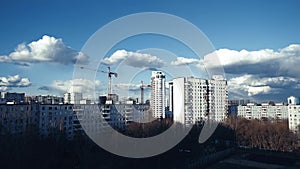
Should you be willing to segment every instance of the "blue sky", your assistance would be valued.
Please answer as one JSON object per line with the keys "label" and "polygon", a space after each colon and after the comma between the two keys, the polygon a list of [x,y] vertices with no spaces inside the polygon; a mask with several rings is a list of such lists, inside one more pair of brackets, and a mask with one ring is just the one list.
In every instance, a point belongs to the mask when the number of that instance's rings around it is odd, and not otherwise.
{"label": "blue sky", "polygon": [[9,52],[13,49],[21,42],[29,42],[38,38],[45,34],[63,38],[64,42],[76,49],[80,49],[87,39],[98,29],[102,26],[113,20],[126,15],[139,12],[163,12],[173,14],[186,19],[200,28],[210,39],[216,48],[230,47],[237,50],[245,48],[251,50],[266,48],[271,48],[278,49],[291,43],[295,43],[299,42],[300,29],[299,16],[299,10],[300,3],[296,0],[278,1],[280,0],[268,1],[261,1],[257,0],[249,1],[228,0],[224,1],[217,0],[207,1],[158,1],[154,0],[150,1],[126,1],[120,0],[100,1],[76,1],[40,0],[18,1],[1,1],[1,40],[0,44],[2,52]]}
{"label": "blue sky", "polygon": [[[284,100],[287,94],[298,94],[298,78],[296,70],[286,69],[294,64],[298,59],[298,46],[288,48],[288,52],[282,52],[278,55],[294,59],[293,63],[272,62],[280,71],[274,73],[263,71],[253,71],[257,65],[264,65],[270,62],[267,58],[280,53],[280,49],[286,48],[293,44],[300,44],[300,23],[299,19],[300,13],[300,2],[296,0],[274,1],[259,0],[243,1],[232,0],[192,1],[181,1],[177,0],[167,1],[144,1],[138,0],[126,1],[122,0],[98,1],[74,1],[42,0],[16,1],[0,1],[0,19],[1,23],[0,32],[0,56],[8,56],[21,43],[27,44],[41,39],[45,34],[56,39],[62,38],[62,43],[78,52],[92,34],[107,23],[126,15],[141,12],[160,12],[172,14],[185,19],[192,23],[205,33],[217,50],[226,49],[223,53],[234,55],[234,52],[239,52],[244,49],[252,55],[264,52],[265,48],[275,50],[259,57],[260,62],[248,61],[246,65],[244,55],[240,53],[235,56],[244,59],[238,63],[232,61],[225,65],[225,71],[232,85],[230,89],[234,91],[236,98],[249,97],[260,100]],[[64,89],[52,85],[61,84],[57,86],[67,85],[67,81],[72,79],[73,68],[72,64],[58,64],[57,62],[29,61],[31,66],[22,66],[5,62],[0,63],[0,77],[8,79],[9,76],[20,75],[14,79],[28,78],[31,84],[27,88],[25,84],[7,86],[6,91],[22,91],[32,94],[46,94],[50,91],[42,90],[37,90],[37,88],[46,86],[52,89],[50,93],[58,94]],[[158,40],[154,45],[150,43],[156,37],[150,37],[148,43],[140,38],[120,44],[115,49],[123,49],[134,52],[140,49],[155,47],[164,48],[180,56],[188,57],[189,53],[182,50],[170,41],[167,46],[163,40]],[[265,83],[252,83],[260,80],[257,79],[264,79]],[[289,78],[282,81],[282,77]],[[267,70],[273,70],[274,66]],[[242,84],[241,79],[245,80]],[[291,50],[295,52],[290,54]]]}

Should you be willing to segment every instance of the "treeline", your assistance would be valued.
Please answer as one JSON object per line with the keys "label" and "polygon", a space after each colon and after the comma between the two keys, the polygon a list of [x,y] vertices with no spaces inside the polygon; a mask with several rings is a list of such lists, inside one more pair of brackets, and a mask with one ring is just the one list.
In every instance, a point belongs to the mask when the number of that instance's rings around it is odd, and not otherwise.
{"label": "treeline", "polygon": [[119,131],[126,135],[129,136],[137,138],[142,138],[151,137],[157,135],[166,130],[173,124],[173,120],[171,119],[166,118],[164,119],[159,119],[152,121],[148,123],[142,123],[132,122],[128,125],[126,126],[125,130],[121,131]]}
{"label": "treeline", "polygon": [[[230,128],[220,125],[212,137],[205,144],[199,144],[198,139],[202,126],[198,125],[193,127],[189,134],[177,145],[165,153],[153,157],[142,159],[132,159],[118,156],[105,151],[88,138],[85,134],[75,136],[74,140],[67,140],[65,134],[57,130],[55,134],[45,138],[41,137],[38,133],[37,127],[28,127],[24,134],[19,136],[15,136],[8,132],[4,128],[0,126],[0,161],[1,169],[13,169],[17,168],[22,169],[76,169],[80,168],[85,169],[101,169],[105,168],[110,169],[133,169],[142,167],[146,169],[158,168],[162,168],[166,169],[170,168],[182,168],[187,161],[211,154],[224,149],[231,145],[225,144],[226,140],[234,139],[234,134]],[[125,132],[130,136],[139,137],[149,137],[160,133],[166,130],[173,124],[172,120],[165,119],[167,120],[160,120],[147,124],[131,123]],[[215,141],[217,138],[218,142]]]}
{"label": "treeline", "polygon": [[[53,169],[87,169],[91,168],[96,169],[101,169],[105,168],[110,169],[133,169],[142,167],[145,169],[159,168],[170,169],[180,169],[191,160],[206,156],[231,147],[239,146],[243,146],[273,150],[288,151],[294,151],[297,147],[297,136],[288,130],[287,121],[276,123],[265,122],[254,120],[250,120],[234,117],[229,117],[226,122],[220,123],[211,137],[203,144],[198,143],[199,135],[202,129],[203,125],[195,125],[186,137],[177,145],[168,151],[157,156],[143,159],[133,159],[121,157],[110,153],[102,149],[92,141],[84,134],[77,135],[73,140],[67,140],[65,134],[57,130],[56,134],[45,138],[39,136],[37,128],[29,126],[22,136],[14,136],[2,127],[0,125],[0,161],[1,169]],[[137,123],[131,123],[123,133],[133,137],[150,137],[161,133],[169,128],[174,122],[169,119],[164,119],[151,122],[147,124]]]}
{"label": "treeline", "polygon": [[242,118],[234,116],[230,116],[224,124],[228,126],[235,132],[236,141],[237,145],[251,148],[255,148],[271,150],[280,151],[294,151],[299,148],[297,135],[290,131],[288,126],[288,122],[289,121],[285,120],[274,122],[258,120],[249,120]]}

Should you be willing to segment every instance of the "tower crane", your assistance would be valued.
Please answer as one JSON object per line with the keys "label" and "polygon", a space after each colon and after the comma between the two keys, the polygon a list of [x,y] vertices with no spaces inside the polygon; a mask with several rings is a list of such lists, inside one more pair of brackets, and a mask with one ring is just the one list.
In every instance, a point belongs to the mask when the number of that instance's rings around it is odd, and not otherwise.
{"label": "tower crane", "polygon": [[107,92],[107,99],[110,100],[112,86],[111,79],[112,75],[116,77],[117,79],[118,74],[115,72],[111,72],[110,67],[109,65],[108,67],[108,71],[104,71],[90,68],[82,66],[79,68],[84,69],[85,69],[98,72],[107,73],[108,77],[108,81]]}
{"label": "tower crane", "polygon": [[140,85],[141,91],[141,102],[143,105],[144,101],[144,88],[149,88],[152,86],[150,85],[145,85],[144,86],[143,81],[141,81],[141,87]]}

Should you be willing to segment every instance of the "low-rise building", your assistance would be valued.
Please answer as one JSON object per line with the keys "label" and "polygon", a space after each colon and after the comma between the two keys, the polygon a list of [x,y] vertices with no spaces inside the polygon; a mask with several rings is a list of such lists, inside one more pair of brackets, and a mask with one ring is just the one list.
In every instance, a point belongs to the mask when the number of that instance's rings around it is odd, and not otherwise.
{"label": "low-rise building", "polygon": [[43,104],[63,104],[64,100],[64,98],[62,97],[57,96],[45,95],[41,95],[33,97],[33,99],[29,101],[32,102],[32,101],[37,102]]}
{"label": "low-rise building", "polygon": [[39,131],[42,136],[46,137],[50,136],[55,135],[59,132],[65,133],[68,139],[72,139],[74,135],[74,131],[73,126],[74,120],[76,120],[76,114],[73,110],[73,105],[52,104],[40,104],[39,107]]}
{"label": "low-rise building", "polygon": [[6,132],[11,133],[11,134],[16,136],[23,135],[28,128],[30,126],[34,126],[38,127],[37,125],[39,121],[39,105],[37,104],[28,104],[25,103],[21,104],[1,104],[0,107],[0,124]]}
{"label": "low-rise building", "polygon": [[282,103],[278,103],[272,104],[267,103],[257,104],[253,103],[249,103],[246,105],[240,105],[237,107],[238,111],[238,116],[243,117],[250,120],[252,119],[265,120],[269,120],[273,121],[278,120],[288,119],[288,107]]}
{"label": "low-rise building", "polygon": [[126,126],[132,122],[137,122],[139,123],[148,122],[150,117],[148,104],[135,104],[131,101],[120,104],[75,104],[77,105],[69,104],[46,104],[38,103],[6,104],[0,104],[0,124],[3,130],[15,136],[18,136],[24,134],[30,126],[35,126],[41,137],[45,137],[54,136],[60,133],[65,135],[68,139],[72,139],[77,135],[81,135],[83,132],[82,123],[85,123],[85,129],[97,132],[98,133],[104,131],[109,125],[115,128],[121,129],[125,129]]}
{"label": "low-rise building", "polygon": [[26,102],[25,101],[25,93],[15,93],[5,92],[1,92],[1,98],[7,102],[22,103]]}

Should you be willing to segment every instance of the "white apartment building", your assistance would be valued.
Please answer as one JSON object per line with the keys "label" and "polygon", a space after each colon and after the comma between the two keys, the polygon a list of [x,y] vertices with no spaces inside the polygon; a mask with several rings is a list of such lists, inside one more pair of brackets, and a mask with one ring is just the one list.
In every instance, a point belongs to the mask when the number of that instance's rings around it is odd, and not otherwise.
{"label": "white apartment building", "polygon": [[267,103],[263,103],[259,105],[257,105],[253,103],[249,103],[246,105],[239,105],[238,108],[238,116],[251,120],[251,119],[266,120],[271,120],[271,121],[275,120],[279,120],[288,119],[288,107],[282,103],[275,103],[275,105]]}
{"label": "white apartment building", "polygon": [[226,80],[222,79],[216,79],[208,80],[199,78],[189,77],[182,77],[173,79],[172,83],[169,83],[170,87],[170,93],[170,110],[173,111],[173,117],[175,121],[188,125],[197,123],[207,119],[221,121],[225,119],[227,115],[227,105],[228,101],[227,99]]}
{"label": "white apartment building", "polygon": [[165,75],[163,72],[159,71],[152,71],[151,82],[151,92],[150,107],[152,111],[152,114],[154,118],[165,118],[166,97],[166,92],[165,79],[166,81]]}
{"label": "white apartment building", "polygon": [[203,120],[207,117],[206,116],[208,112],[207,107],[208,106],[207,99],[207,80],[198,78],[190,77],[184,78],[186,77],[179,77],[181,78],[177,78],[173,79],[173,85],[169,86],[173,88],[172,94],[170,94],[170,99],[168,100],[172,100],[172,104],[170,104],[170,107],[172,107],[174,120],[183,124],[194,124]]}
{"label": "white apartment building", "polygon": [[288,117],[289,129],[295,133],[300,131],[300,111],[299,98],[293,97],[295,96],[290,96],[288,99]]}
{"label": "white apartment building", "polygon": [[290,105],[286,106],[288,107],[288,112],[289,116],[288,114],[289,128],[290,130],[296,133],[297,132],[299,132],[300,120],[300,105]]}
{"label": "white apartment building", "polygon": [[221,75],[216,75],[212,76],[212,79],[208,80],[208,102],[209,109],[208,107],[209,113],[208,118],[210,118],[210,120],[214,120],[218,122],[223,121],[224,121],[227,116],[228,112],[228,99],[227,86],[227,82],[225,78]]}
{"label": "white apartment building", "polygon": [[82,93],[65,93],[64,96],[64,104],[80,104],[80,100],[82,100],[83,96],[82,97]]}
{"label": "white apartment building", "polygon": [[48,96],[38,95],[40,96],[36,96],[30,101],[34,100],[36,102],[43,104],[63,104],[64,100],[64,98],[62,97],[57,96],[53,96],[47,95]]}
{"label": "white apartment building", "polygon": [[299,98],[297,97],[291,96],[287,98],[288,102],[288,104],[294,105],[298,105],[300,102],[299,103]]}

